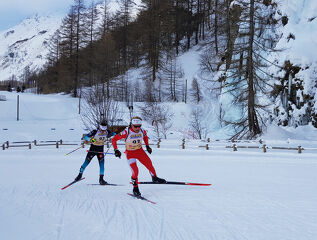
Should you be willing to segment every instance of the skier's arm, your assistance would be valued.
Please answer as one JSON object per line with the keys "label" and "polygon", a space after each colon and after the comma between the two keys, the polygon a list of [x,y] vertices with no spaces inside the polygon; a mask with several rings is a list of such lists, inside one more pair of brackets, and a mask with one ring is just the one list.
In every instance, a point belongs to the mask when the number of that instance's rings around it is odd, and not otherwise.
{"label": "skier's arm", "polygon": [[143,132],[144,133],[143,136],[144,134],[143,139],[146,146],[149,146],[149,142],[148,138],[147,133],[144,129]]}
{"label": "skier's arm", "polygon": [[107,138],[109,138],[116,135],[116,133],[114,132],[109,131],[111,130],[107,130]]}
{"label": "skier's arm", "polygon": [[91,141],[97,132],[97,130],[94,130],[92,131],[83,137],[84,140],[89,142],[90,141]]}
{"label": "skier's arm", "polygon": [[116,150],[117,148],[117,142],[118,140],[126,138],[127,135],[127,131],[125,129],[124,131],[114,136],[112,140],[112,144],[114,149]]}
{"label": "skier's arm", "polygon": [[146,146],[146,148],[149,154],[153,153],[152,152],[152,150],[149,145],[149,142],[147,134],[145,130],[143,130],[143,136],[144,134],[143,139]]}

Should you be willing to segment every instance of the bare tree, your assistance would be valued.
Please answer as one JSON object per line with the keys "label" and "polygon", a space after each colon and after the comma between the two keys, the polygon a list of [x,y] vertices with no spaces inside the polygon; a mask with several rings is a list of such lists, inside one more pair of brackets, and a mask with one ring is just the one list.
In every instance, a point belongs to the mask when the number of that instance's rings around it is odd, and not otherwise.
{"label": "bare tree", "polygon": [[147,102],[144,107],[141,107],[142,117],[143,117],[145,121],[151,122],[155,129],[156,134],[158,139],[159,138],[163,135],[166,140],[167,136],[167,131],[171,128],[172,124],[171,121],[174,114],[170,112],[167,106],[159,103],[157,102]]}
{"label": "bare tree", "polygon": [[81,117],[84,124],[90,130],[92,126],[97,127],[99,123],[103,120],[107,120],[109,126],[112,126],[116,120],[122,118],[122,111],[118,103],[119,102],[114,101],[110,98],[103,94],[102,88],[98,88],[97,86],[87,92],[83,93],[83,100],[84,98],[82,109]]}
{"label": "bare tree", "polygon": [[181,90],[182,84],[181,86],[182,81],[181,81],[184,75],[183,69],[182,68],[178,62],[176,57],[176,53],[172,51],[170,51],[167,56],[166,62],[161,64],[160,70],[158,75],[160,80],[160,83],[163,85],[162,88],[165,89],[165,93],[168,97],[168,99],[173,101],[177,101],[181,98],[182,88]]}
{"label": "bare tree", "polygon": [[191,95],[191,96],[196,103],[199,103],[202,99],[201,93],[200,86],[197,79],[195,77],[192,82]]}
{"label": "bare tree", "polygon": [[194,132],[195,137],[197,137],[200,139],[204,138],[206,137],[208,133],[208,129],[206,124],[204,121],[204,114],[203,109],[199,108],[201,107],[197,107],[193,109],[192,110],[191,115],[190,126],[191,128]]}

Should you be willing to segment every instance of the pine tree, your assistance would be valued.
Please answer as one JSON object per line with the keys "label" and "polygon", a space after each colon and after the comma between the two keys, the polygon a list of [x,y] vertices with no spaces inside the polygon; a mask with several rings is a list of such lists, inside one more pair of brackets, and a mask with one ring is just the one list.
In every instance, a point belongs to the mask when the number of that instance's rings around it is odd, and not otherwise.
{"label": "pine tree", "polygon": [[226,122],[234,126],[236,130],[236,134],[232,138],[239,138],[243,137],[252,138],[260,134],[265,123],[265,115],[263,111],[267,105],[260,103],[258,98],[268,95],[272,87],[268,82],[269,75],[266,70],[270,63],[266,59],[267,54],[274,51],[275,44],[278,39],[275,33],[275,28],[277,23],[277,19],[275,19],[276,5],[273,1],[265,2],[257,0],[235,0],[234,4],[230,4],[230,10],[235,12],[227,29],[227,34],[230,38],[228,38],[226,51],[224,57],[225,65],[219,65],[219,69],[223,74],[218,80],[222,82],[224,91],[231,94],[233,98],[233,105],[240,108],[241,118],[227,120]]}

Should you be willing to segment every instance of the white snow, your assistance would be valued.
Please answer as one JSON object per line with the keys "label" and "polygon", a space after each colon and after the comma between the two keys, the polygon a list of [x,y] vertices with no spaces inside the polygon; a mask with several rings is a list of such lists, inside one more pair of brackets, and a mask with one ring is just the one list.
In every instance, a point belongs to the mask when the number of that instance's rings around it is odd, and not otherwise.
{"label": "white snow", "polygon": [[[306,149],[299,155],[296,150],[282,150],[270,149],[264,154],[261,149],[248,149],[240,148],[235,152],[230,148],[231,142],[212,140],[208,151],[203,148],[206,142],[187,140],[185,150],[181,149],[181,138],[172,137],[162,141],[161,149],[152,144],[153,152],[150,156],[159,176],[172,181],[182,181],[212,183],[209,187],[161,185],[139,185],[142,195],[158,203],[154,205],[126,195],[133,189],[129,183],[131,172],[124,156],[120,160],[108,154],[105,159],[105,178],[108,182],[120,184],[124,186],[91,186],[87,183],[98,183],[99,166],[94,158],[84,173],[86,179],[64,190],[60,188],[74,179],[85,157],[87,147],[66,156],[64,155],[77,147],[61,145],[58,149],[54,146],[9,148],[5,150],[0,150],[0,225],[1,239],[132,239],[189,239],[268,240],[266,239],[315,240],[317,235],[317,183],[316,179],[317,163],[316,133],[311,126],[294,130],[286,128],[270,128],[263,139],[268,146],[296,147],[300,145],[304,148],[310,144],[311,149]],[[7,141],[57,140],[61,139],[80,143],[80,138],[84,131],[77,112],[77,100],[61,94],[47,95],[20,94],[20,120],[16,122],[16,100],[17,94],[1,91],[0,95],[5,95],[8,101],[0,101],[0,143]],[[142,165],[138,164],[140,171],[139,180],[150,180],[150,175]],[[181,126],[186,118],[175,117],[176,125]],[[261,145],[255,142],[251,143],[241,142],[236,145]]]}

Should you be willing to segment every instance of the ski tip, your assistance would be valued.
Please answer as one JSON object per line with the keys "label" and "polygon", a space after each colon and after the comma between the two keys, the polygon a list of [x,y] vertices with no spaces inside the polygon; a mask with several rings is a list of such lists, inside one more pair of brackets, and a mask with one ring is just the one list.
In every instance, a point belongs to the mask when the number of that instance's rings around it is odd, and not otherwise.
{"label": "ski tip", "polygon": [[63,190],[67,188],[73,184],[77,182],[85,179],[85,177],[81,178],[80,180],[71,182],[71,183],[61,188],[61,190]]}
{"label": "ski tip", "polygon": [[198,186],[211,186],[212,184],[198,183],[187,183],[187,185]]}

